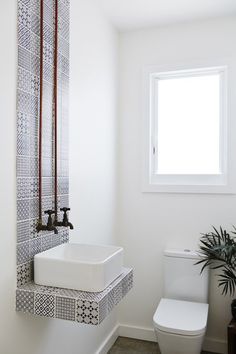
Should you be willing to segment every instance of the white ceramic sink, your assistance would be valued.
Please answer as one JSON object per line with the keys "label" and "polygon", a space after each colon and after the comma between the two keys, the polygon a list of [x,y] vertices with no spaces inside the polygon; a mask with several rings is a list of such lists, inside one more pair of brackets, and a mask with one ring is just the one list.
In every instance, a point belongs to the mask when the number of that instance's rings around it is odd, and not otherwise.
{"label": "white ceramic sink", "polygon": [[34,260],[34,280],[36,284],[50,286],[66,288],[91,292],[98,292],[103,290],[122,273],[123,259],[123,250],[121,247],[111,246],[93,245],[70,243],[66,243],[35,255]]}

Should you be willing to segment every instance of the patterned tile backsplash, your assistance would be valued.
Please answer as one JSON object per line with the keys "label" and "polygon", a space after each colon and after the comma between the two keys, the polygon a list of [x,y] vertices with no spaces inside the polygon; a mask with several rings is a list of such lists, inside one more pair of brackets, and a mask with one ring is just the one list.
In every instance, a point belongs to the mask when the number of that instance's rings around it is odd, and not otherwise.
{"label": "patterned tile backsplash", "polygon": [[[133,277],[132,270],[124,269],[123,274],[101,293],[89,293],[67,289],[63,289],[36,285],[33,278],[34,260],[34,255],[63,243],[69,242],[69,232],[68,228],[59,227],[57,236],[52,232],[43,232],[37,233],[36,228],[39,208],[38,149],[40,76],[40,0],[18,0],[18,72],[17,99],[17,149],[16,153],[17,189],[17,275],[16,310],[51,318],[57,318],[86,324],[99,325],[112,309],[126,294],[132,287]],[[53,170],[54,163],[53,148],[53,83],[54,45],[53,8],[54,0],[44,0],[44,33],[43,56],[44,63],[43,84],[43,124],[42,131],[43,137],[42,160],[42,210],[53,209],[54,201],[53,191],[54,187]],[[58,207],[69,207],[69,174],[68,151],[68,107],[69,85],[69,0],[59,0],[58,79]],[[58,209],[58,218],[62,219],[62,214]],[[43,223],[47,218],[43,216]]]}
{"label": "patterned tile backsplash", "polygon": [[[38,213],[38,140],[40,73],[40,0],[18,0],[18,72],[17,99],[17,154],[16,158],[17,170],[17,287],[33,280],[33,256],[37,253],[65,242],[69,241],[69,230],[61,227],[58,235],[48,232],[37,233],[36,228]],[[52,132],[53,122],[53,88],[54,42],[54,0],[44,0],[44,39],[43,50],[44,70],[43,93],[43,203],[43,210],[53,209],[53,136]],[[59,0],[59,37],[58,70],[58,86],[60,93],[60,104],[58,108],[58,129],[61,133],[58,137],[59,150],[58,155],[58,207],[68,206],[69,202],[68,161],[68,141],[67,137],[68,127],[68,111],[60,108],[66,106],[68,94],[69,70],[69,1]]]}

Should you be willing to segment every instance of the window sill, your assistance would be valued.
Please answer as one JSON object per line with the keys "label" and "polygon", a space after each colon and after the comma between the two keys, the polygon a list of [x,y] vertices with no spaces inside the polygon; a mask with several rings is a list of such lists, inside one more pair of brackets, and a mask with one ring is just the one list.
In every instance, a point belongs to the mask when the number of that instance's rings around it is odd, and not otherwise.
{"label": "window sill", "polygon": [[143,183],[142,190],[143,193],[169,193],[190,194],[236,194],[236,189],[231,186],[233,185],[205,185],[201,184],[197,185],[181,184],[183,185],[169,184],[165,184],[147,183]]}

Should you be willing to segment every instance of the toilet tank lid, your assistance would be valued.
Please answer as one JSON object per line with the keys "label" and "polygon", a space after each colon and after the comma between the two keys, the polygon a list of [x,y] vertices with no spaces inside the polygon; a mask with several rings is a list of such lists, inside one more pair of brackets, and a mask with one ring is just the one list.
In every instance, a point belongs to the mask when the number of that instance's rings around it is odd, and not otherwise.
{"label": "toilet tank lid", "polygon": [[199,254],[195,251],[188,249],[168,249],[164,251],[164,255],[168,257],[188,258],[193,259],[198,259],[200,258]]}

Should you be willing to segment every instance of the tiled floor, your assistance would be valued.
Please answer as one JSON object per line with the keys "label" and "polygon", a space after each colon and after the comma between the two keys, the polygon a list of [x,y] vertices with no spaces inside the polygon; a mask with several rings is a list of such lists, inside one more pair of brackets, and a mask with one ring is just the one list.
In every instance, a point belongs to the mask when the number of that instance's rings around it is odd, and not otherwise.
{"label": "tiled floor", "polygon": [[[157,343],[139,340],[128,338],[123,337],[119,337],[116,341],[115,343],[108,353],[109,354],[160,354],[160,352]],[[208,352],[202,352],[202,354],[211,354]]]}

